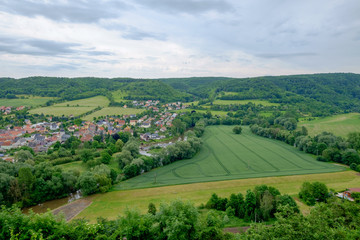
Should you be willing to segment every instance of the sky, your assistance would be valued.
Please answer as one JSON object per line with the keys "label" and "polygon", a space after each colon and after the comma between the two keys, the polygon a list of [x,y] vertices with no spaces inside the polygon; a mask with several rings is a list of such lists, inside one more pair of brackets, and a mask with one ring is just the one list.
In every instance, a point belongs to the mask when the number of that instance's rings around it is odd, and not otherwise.
{"label": "sky", "polygon": [[91,76],[98,77],[118,77],[151,78],[206,76],[245,77],[273,75],[338,72],[349,72],[360,73],[360,0],[354,0],[225,0],[30,0],[0,0],[0,77],[54,76],[71,77]]}

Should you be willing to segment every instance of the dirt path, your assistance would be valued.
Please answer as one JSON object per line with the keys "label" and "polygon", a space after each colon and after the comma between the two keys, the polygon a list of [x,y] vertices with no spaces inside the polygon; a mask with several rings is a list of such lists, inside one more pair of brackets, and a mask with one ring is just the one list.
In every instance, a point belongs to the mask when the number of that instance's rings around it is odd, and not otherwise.
{"label": "dirt path", "polygon": [[64,213],[66,221],[70,221],[72,219],[77,215],[83,210],[91,204],[93,202],[89,199],[80,199],[75,201],[60,207],[55,209],[52,211],[54,215],[56,215],[62,212]]}

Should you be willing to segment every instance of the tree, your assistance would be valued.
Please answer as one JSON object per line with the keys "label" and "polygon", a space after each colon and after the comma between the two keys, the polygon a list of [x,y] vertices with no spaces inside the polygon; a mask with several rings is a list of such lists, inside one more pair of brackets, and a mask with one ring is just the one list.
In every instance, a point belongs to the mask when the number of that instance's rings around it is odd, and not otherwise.
{"label": "tree", "polygon": [[85,149],[81,151],[81,156],[80,154],[81,159],[84,163],[88,162],[88,161],[93,159],[94,158],[93,153],[90,149]]}
{"label": "tree", "polygon": [[31,151],[25,150],[21,150],[19,151],[15,154],[14,158],[16,162],[25,162],[25,161],[33,159],[33,155],[29,152]]}
{"label": "tree", "polygon": [[118,139],[115,144],[115,148],[116,152],[121,152],[124,145],[124,142],[120,139]]}
{"label": "tree", "polygon": [[157,210],[155,204],[154,205],[151,201],[148,206],[148,213],[154,215],[155,215]]}
{"label": "tree", "polygon": [[241,126],[236,126],[233,128],[233,132],[236,134],[241,134],[242,130]]}
{"label": "tree", "polygon": [[256,202],[256,198],[255,193],[250,190],[247,190],[246,196],[245,199],[245,220],[255,220],[255,216]]}
{"label": "tree", "polygon": [[97,190],[97,182],[94,173],[87,171],[80,175],[80,176],[77,183],[78,188],[80,188],[82,193],[85,195],[89,195],[95,193]]}
{"label": "tree", "polygon": [[105,164],[109,164],[111,160],[111,155],[109,154],[107,150],[103,150],[101,153],[101,162]]}

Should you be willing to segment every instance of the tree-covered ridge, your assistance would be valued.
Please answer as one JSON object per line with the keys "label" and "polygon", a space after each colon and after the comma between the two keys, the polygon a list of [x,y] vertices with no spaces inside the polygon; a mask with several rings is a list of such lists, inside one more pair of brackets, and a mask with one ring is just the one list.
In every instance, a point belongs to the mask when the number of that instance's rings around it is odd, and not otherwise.
{"label": "tree-covered ridge", "polygon": [[66,100],[71,100],[91,97],[99,95],[108,96],[110,91],[120,90],[119,89],[127,91],[128,95],[128,99],[144,100],[151,99],[166,101],[178,101],[191,100],[190,95],[179,91],[166,84],[159,81],[153,80],[122,78],[82,78],[69,78],[47,77],[30,77],[28,78],[15,79],[9,78],[0,78],[0,98],[13,97],[20,94],[29,94],[39,96],[57,97]]}

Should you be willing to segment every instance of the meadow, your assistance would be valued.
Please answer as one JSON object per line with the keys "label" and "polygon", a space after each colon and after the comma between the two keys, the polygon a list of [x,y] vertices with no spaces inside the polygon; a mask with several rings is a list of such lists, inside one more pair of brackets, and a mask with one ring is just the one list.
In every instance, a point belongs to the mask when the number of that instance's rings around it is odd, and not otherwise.
{"label": "meadow", "polygon": [[[209,110],[204,110],[194,109],[188,108],[186,109],[178,110],[178,112],[188,112],[195,111],[201,113],[205,113],[209,111],[213,114],[212,115],[226,116],[228,112],[224,111]],[[203,106],[201,107],[205,107],[207,106]]]}
{"label": "meadow", "polygon": [[76,100],[72,101],[67,101],[62,103],[56,104],[52,106],[34,109],[28,111],[32,114],[39,114],[59,116],[70,116],[68,115],[78,116],[86,113],[96,108],[97,107],[104,107],[108,105],[109,101],[106,97],[102,96],[98,96],[90,98]]}
{"label": "meadow", "polygon": [[107,108],[103,108],[100,110],[88,115],[82,119],[89,121],[92,121],[94,117],[107,116],[127,115],[134,114],[138,114],[144,111],[143,109],[128,108],[118,107],[105,107]]}
{"label": "meadow", "polygon": [[63,107],[49,106],[51,107],[46,107],[33,109],[28,112],[31,114],[44,114],[46,117],[46,115],[63,116],[68,116],[72,115],[74,116],[78,116],[82,114],[86,113],[96,108],[94,107],[80,107],[82,106],[76,107]]}
{"label": "meadow", "polygon": [[309,121],[303,121],[298,124],[299,128],[305,126],[308,130],[309,135],[314,136],[321,133],[325,131],[327,132],[331,132],[338,136],[345,137],[351,132],[360,132],[360,113],[350,113],[348,114],[344,114],[321,118]]}
{"label": "meadow", "polygon": [[243,133],[239,135],[233,134],[231,126],[213,126],[207,127],[203,139],[203,145],[201,150],[194,158],[175,162],[169,165],[154,170],[123,182],[114,188],[118,190],[125,189],[142,188],[189,183],[215,181],[235,179],[254,178],[274,176],[295,175],[315,173],[335,172],[343,170],[343,167],[316,161],[314,157],[282,142],[265,138],[252,134],[248,127],[243,127]]}
{"label": "meadow", "polygon": [[[34,107],[42,105],[44,105],[47,101],[55,99],[51,97],[44,97],[30,96],[26,96],[28,98],[24,99],[0,99],[0,106],[11,106],[16,107],[23,106],[30,107]],[[24,96],[26,95],[22,95]]]}
{"label": "meadow", "polygon": [[81,99],[72,101],[62,102],[64,103],[55,104],[54,107],[67,107],[67,106],[71,107],[75,107],[79,106],[84,107],[96,107],[100,106],[101,107],[105,107],[109,105],[109,101],[106,97],[102,96],[96,96],[96,97]]}
{"label": "meadow", "polygon": [[244,105],[250,103],[252,103],[256,105],[260,105],[260,104],[264,106],[277,106],[281,105],[277,103],[272,103],[268,101],[264,100],[259,100],[255,99],[249,100],[218,100],[220,99],[213,101],[213,104],[222,105],[236,105],[234,104]]}
{"label": "meadow", "polygon": [[[145,213],[150,202],[154,203],[158,209],[160,203],[172,201],[176,199],[189,200],[198,206],[207,202],[213,192],[222,197],[228,197],[232,193],[241,193],[246,194],[246,189],[252,189],[257,185],[264,184],[275,187],[283,194],[287,194],[296,197],[303,182],[308,181],[319,181],[327,184],[328,188],[337,191],[341,191],[347,188],[356,187],[360,187],[360,179],[356,172],[352,171],[343,171],[343,172],[301,175],[275,177],[257,178],[223,181],[199,183],[159,187],[153,188],[113,191],[103,194],[98,194],[88,197],[93,203],[81,212],[76,218],[85,218],[94,223],[99,216],[110,219],[115,219],[118,215],[122,215],[127,208],[134,209],[138,209],[140,212]],[[302,203],[298,202],[301,210],[306,213],[310,209]]]}

